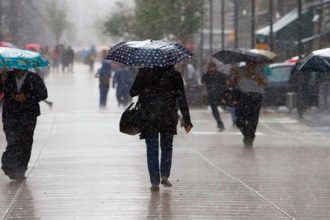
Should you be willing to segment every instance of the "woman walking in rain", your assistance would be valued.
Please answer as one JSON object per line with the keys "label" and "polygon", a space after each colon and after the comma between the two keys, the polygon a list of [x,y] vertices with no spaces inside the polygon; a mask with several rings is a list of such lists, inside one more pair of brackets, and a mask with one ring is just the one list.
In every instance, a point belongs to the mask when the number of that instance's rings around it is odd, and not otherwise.
{"label": "woman walking in rain", "polygon": [[262,99],[262,95],[264,92],[265,87],[267,83],[267,77],[257,71],[257,62],[248,62],[245,68],[241,74],[235,80],[238,88],[241,92],[240,102],[235,111],[236,117],[236,125],[240,130],[244,137],[243,142],[245,147],[253,147],[253,143],[255,138],[255,134],[258,123],[259,115],[261,107]]}
{"label": "woman walking in rain", "polygon": [[[177,132],[176,128],[178,121],[178,116],[177,112],[179,107],[184,120],[184,127],[187,134],[193,126],[190,119],[189,110],[184,91],[183,80],[179,72],[175,71],[174,66],[167,66],[169,67],[140,68],[130,92],[132,97],[139,96],[139,102],[142,114],[142,118],[141,139],[145,139],[147,150],[147,160],[152,192],[153,191],[159,191],[159,184],[162,184],[166,187],[171,187],[172,185],[168,179],[170,175],[172,160],[172,155],[173,137]],[[161,149],[161,160],[159,165],[159,144]]]}

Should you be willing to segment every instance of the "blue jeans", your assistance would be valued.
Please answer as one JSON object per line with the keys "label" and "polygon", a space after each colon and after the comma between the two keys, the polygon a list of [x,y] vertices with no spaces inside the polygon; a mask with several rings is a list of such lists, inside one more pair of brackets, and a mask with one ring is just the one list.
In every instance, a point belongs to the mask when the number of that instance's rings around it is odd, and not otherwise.
{"label": "blue jeans", "polygon": [[236,113],[235,115],[236,108],[234,107],[228,107],[228,109],[231,115],[232,121],[234,123],[236,123]]}
{"label": "blue jeans", "polygon": [[100,92],[100,106],[106,106],[107,101],[107,97],[109,89],[109,86],[99,86]]}
{"label": "blue jeans", "polygon": [[161,161],[159,165],[159,133],[155,133],[145,138],[145,140],[147,147],[147,157],[148,169],[150,177],[150,180],[151,184],[159,184],[160,182],[160,177],[169,177],[171,168],[172,160],[173,134],[164,133],[160,133],[160,139],[161,157]]}

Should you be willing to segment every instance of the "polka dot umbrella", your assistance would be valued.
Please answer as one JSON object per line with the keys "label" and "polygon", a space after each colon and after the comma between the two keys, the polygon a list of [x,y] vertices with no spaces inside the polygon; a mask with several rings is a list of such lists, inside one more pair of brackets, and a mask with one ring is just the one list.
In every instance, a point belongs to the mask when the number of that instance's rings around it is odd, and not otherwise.
{"label": "polka dot umbrella", "polygon": [[129,41],[120,43],[112,47],[108,52],[106,59],[107,59],[119,62],[129,66],[157,67],[163,67],[167,66],[174,65],[182,60],[192,58],[194,55],[187,49],[181,45],[177,43],[173,43],[165,41],[159,40],[147,40],[143,41]]}

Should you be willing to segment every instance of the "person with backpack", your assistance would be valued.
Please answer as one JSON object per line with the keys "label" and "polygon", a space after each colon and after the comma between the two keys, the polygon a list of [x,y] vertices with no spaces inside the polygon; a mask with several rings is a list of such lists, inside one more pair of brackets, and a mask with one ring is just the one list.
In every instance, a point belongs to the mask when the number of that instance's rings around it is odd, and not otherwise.
{"label": "person with backpack", "polygon": [[[188,105],[185,96],[183,80],[181,74],[174,69],[174,66],[169,66],[167,67],[158,67],[152,68],[146,67],[140,68],[130,91],[131,97],[139,96],[138,103],[140,107],[142,118],[142,123],[140,138],[145,139],[147,150],[147,160],[152,192],[153,191],[159,191],[159,184],[162,184],[166,187],[171,187],[172,185],[168,179],[170,175],[172,159],[173,136],[177,134],[178,112],[178,108],[179,108],[183,117],[185,130],[187,134],[193,127],[191,122]],[[159,144],[161,149],[161,160],[159,164]]]}

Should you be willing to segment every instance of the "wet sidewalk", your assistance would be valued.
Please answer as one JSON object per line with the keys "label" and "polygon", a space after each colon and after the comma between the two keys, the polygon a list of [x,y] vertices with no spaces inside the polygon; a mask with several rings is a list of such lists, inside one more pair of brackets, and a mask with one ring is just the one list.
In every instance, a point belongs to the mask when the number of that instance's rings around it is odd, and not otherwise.
{"label": "wet sidewalk", "polygon": [[[25,182],[13,182],[0,173],[0,218],[8,219],[168,219],[327,219],[330,215],[330,158],[330,139],[327,133],[320,131],[313,131],[299,122],[287,116],[271,114],[262,116],[254,149],[242,148],[242,138],[237,129],[231,126],[229,115],[224,113],[226,132],[219,133],[208,109],[192,109],[192,119],[195,127],[188,136],[181,129],[175,139],[172,175],[170,179],[174,185],[171,189],[162,187],[158,193],[150,193],[146,159],[145,144],[136,136],[128,136],[118,132],[118,122],[123,108],[116,105],[113,89],[110,93],[108,109],[99,109],[97,101],[98,97],[97,82],[92,75],[85,72],[85,66],[78,66],[78,71],[73,75],[58,74],[46,79],[50,94],[50,100],[54,101],[54,107],[51,111],[46,105],[42,104],[43,115],[39,119],[35,135],[33,154]],[[4,150],[4,138],[1,132],[1,150]]]}
{"label": "wet sidewalk", "polygon": [[[172,176],[173,188],[161,188],[160,193],[151,193],[149,189],[148,173],[146,168],[145,149],[144,143],[136,138],[123,135],[117,132],[117,119],[120,113],[94,113],[90,112],[60,115],[42,118],[38,129],[34,152],[34,157],[31,163],[26,182],[20,183],[10,182],[5,176],[1,176],[1,196],[1,204],[5,205],[1,210],[6,219],[137,219],[274,219],[287,218],[280,208],[278,208],[261,196],[253,189],[233,177],[214,164],[203,153],[196,149],[196,144],[205,142],[205,139],[196,138],[198,133],[187,136],[181,133],[175,144],[174,160]],[[43,132],[46,136],[49,131],[51,136],[41,137]],[[204,147],[210,147],[209,143],[205,143]],[[210,144],[218,144],[213,140]]]}
{"label": "wet sidewalk", "polygon": [[292,118],[293,119],[298,121],[307,126],[315,129],[326,130],[330,131],[330,110],[321,110],[317,107],[313,107],[309,109],[303,114],[303,118],[299,118],[296,108],[295,110],[294,108],[290,114],[288,110],[285,106],[281,106],[283,107],[275,108],[265,108],[264,112],[266,112],[270,114],[279,114],[283,116],[287,116]]}
{"label": "wet sidewalk", "polygon": [[315,109],[315,110],[307,112],[303,115],[303,118],[304,119],[300,120],[308,126],[313,127],[317,127],[321,128],[328,129],[330,130],[330,110],[322,111]]}

